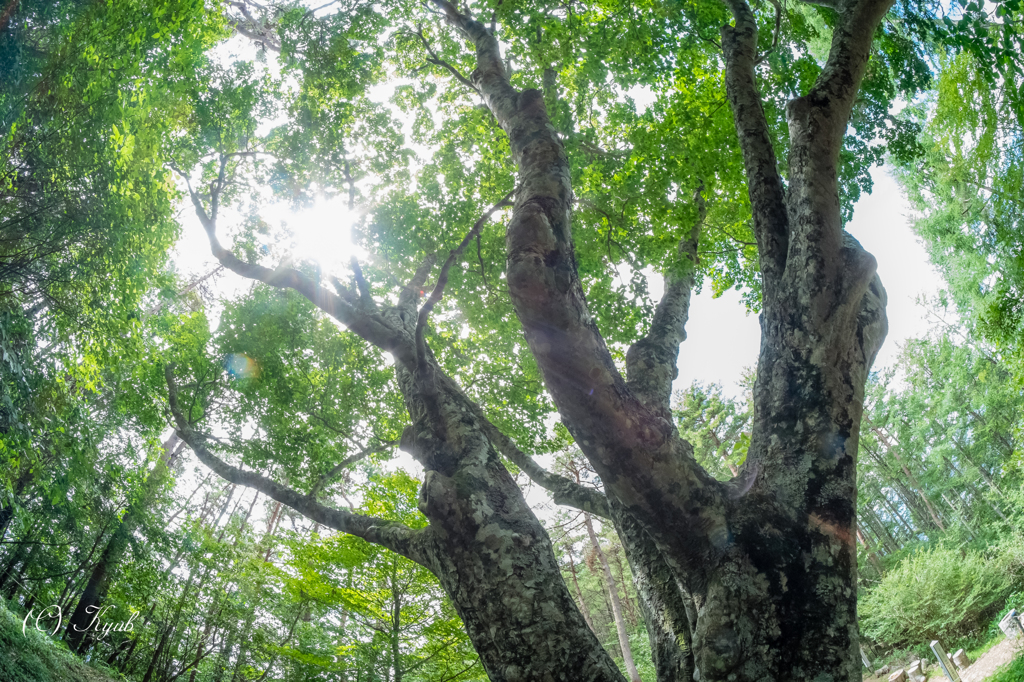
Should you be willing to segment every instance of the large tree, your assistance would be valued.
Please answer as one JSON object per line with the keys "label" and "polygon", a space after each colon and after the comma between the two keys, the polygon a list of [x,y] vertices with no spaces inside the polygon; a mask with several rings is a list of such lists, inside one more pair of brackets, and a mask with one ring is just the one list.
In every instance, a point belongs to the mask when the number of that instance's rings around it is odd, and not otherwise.
{"label": "large tree", "polygon": [[[695,7],[651,6],[652,21],[615,24],[635,9],[592,6],[586,20],[574,23],[571,5],[559,48],[533,59],[561,65],[536,70],[544,92],[503,59],[497,34],[528,56],[560,22],[526,16],[500,2],[487,25],[447,0],[433,0],[435,26],[401,29],[391,37],[482,99],[486,110],[467,108],[453,129],[468,131],[468,149],[449,130],[448,165],[434,167],[419,189],[442,205],[436,218],[448,232],[463,219],[460,239],[398,228],[410,212],[429,225],[429,211],[395,190],[366,229],[390,264],[365,271],[355,262],[350,285],[294,260],[264,266],[257,220],[238,249],[221,243],[221,218],[247,162],[298,197],[311,182],[346,187],[354,206],[361,168],[406,180],[365,145],[351,144],[356,116],[378,117],[375,143],[386,148],[390,132],[370,105],[327,106],[329,92],[360,90],[376,49],[350,34],[330,37],[331,21],[377,30],[386,17],[357,3],[343,19],[319,21],[311,10],[256,20],[243,2],[236,24],[298,69],[320,57],[333,66],[304,82],[294,108],[300,123],[256,146],[253,125],[231,128],[230,115],[253,105],[258,80],[226,77],[221,109],[207,96],[195,109],[216,134],[179,154],[178,168],[204,161],[202,184],[187,190],[219,263],[239,276],[298,293],[370,346],[362,358],[390,356],[409,421],[400,443],[425,469],[418,505],[430,524],[418,529],[322,504],[315,470],[284,451],[276,455],[289,471],[287,483],[227,462],[231,448],[195,429],[178,395],[199,389],[176,378],[189,368],[167,366],[166,377],[178,434],[207,466],[227,480],[257,489],[319,523],[383,546],[428,568],[448,593],[491,680],[623,680],[622,675],[586,624],[561,577],[547,532],[528,505],[502,456],[553,493],[555,500],[604,518],[615,526],[630,561],[660,680],[855,680],[860,674],[856,612],[856,462],[865,380],[886,332],[885,295],[872,258],[842,227],[864,167],[852,157],[889,105],[877,74],[909,51],[896,35],[879,32],[881,65],[858,101],[878,28],[892,0],[834,0],[817,16],[832,44],[821,65],[803,57],[766,68],[776,51],[794,57],[785,32],[811,20],[778,4],[755,11],[743,0]],[[699,467],[669,408],[691,293],[709,266],[697,256],[718,231],[756,253],[752,299],[760,299],[762,337],[747,458],[733,480],[720,482]],[[515,382],[480,380],[458,351],[445,289],[464,300],[453,309],[475,326],[484,315],[476,301],[494,295],[483,253],[505,287],[527,345],[499,340],[480,362],[493,369],[504,349],[529,382],[534,363],[563,424],[604,485],[601,493],[544,470],[525,452],[534,444],[517,442],[516,419],[535,419],[538,407],[502,416],[503,390],[529,404]],[[709,58],[685,66],[724,86],[734,125],[717,139],[715,110],[688,121],[671,112],[631,139],[632,148],[602,148],[589,134],[579,102],[589,96],[605,106],[588,112],[597,125],[613,127],[629,117],[601,98],[606,60],[633,69],[687,32]],[[594,222],[607,228],[607,249],[648,257],[665,273],[665,291],[641,333],[626,339],[607,294],[611,267],[593,247]],[[574,49],[593,55],[600,22],[637,33],[637,55],[604,39],[599,56],[570,64]],[[624,175],[641,186],[616,216],[596,198],[603,186],[613,195]],[[492,214],[510,207],[503,248],[480,238]],[[738,146],[746,197],[728,196],[729,150]],[[481,273],[471,287],[463,251],[476,239]],[[585,72],[591,87],[565,88],[560,96],[556,80]],[[671,143],[677,125],[691,125],[706,137]],[[599,160],[582,172],[571,161],[568,148]],[[741,256],[734,256],[721,277],[743,279]],[[475,157],[490,155],[489,174],[469,174]],[[671,73],[694,49],[663,60]],[[399,287],[382,275],[414,271]],[[448,244],[442,264],[423,256]],[[464,177],[471,192],[445,194]],[[856,108],[858,138],[846,133]],[[397,100],[429,96],[398,89]],[[273,20],[294,30],[274,37]],[[430,329],[434,308],[447,314]],[[598,324],[614,330],[607,344]],[[706,29],[720,26],[720,44]],[[692,163],[695,173],[671,172]]]}

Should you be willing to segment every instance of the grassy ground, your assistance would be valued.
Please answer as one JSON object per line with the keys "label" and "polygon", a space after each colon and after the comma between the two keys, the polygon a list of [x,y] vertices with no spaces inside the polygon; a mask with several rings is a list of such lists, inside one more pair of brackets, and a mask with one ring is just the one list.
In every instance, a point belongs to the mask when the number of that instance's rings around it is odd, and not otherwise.
{"label": "grassy ground", "polygon": [[989,678],[988,682],[1024,682],[1024,655],[1018,655],[1010,664],[1000,669],[995,676]]}
{"label": "grassy ground", "polygon": [[33,627],[31,621],[22,634],[22,621],[5,608],[0,599],[0,679],[4,682],[115,682],[119,679],[125,679],[109,671],[102,672],[83,663],[67,650]]}

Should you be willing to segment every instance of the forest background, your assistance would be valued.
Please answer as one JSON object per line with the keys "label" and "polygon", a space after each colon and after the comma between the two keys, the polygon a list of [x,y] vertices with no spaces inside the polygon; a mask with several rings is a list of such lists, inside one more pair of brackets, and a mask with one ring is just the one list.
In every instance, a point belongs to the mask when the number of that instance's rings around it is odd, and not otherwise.
{"label": "forest background", "polygon": [[[323,316],[302,295],[236,277],[211,256],[201,215],[221,221],[221,239],[249,261],[300,272],[358,297],[392,301],[429,253],[444,258],[476,224],[474,238],[456,258],[426,335],[444,365],[530,456],[508,464],[545,522],[566,585],[591,629],[628,678],[655,680],[651,644],[625,552],[612,526],[586,511],[554,505],[533,479],[553,472],[594,490],[602,485],[558,420],[508,302],[504,284],[503,199],[515,189],[506,145],[468,78],[470,55],[430,7],[409,3],[103,2],[10,0],[0,8],[0,104],[3,159],[0,194],[0,593],[16,619],[58,604],[66,619],[55,636],[88,661],[134,680],[472,680],[486,677],[459,619],[431,572],[402,556],[314,521],[259,491],[224,480],[196,459],[172,430],[167,368],[175,377],[188,422],[227,460],[326,503],[419,528],[427,523],[417,507],[422,469],[399,449],[407,417],[387,358]],[[941,292],[922,303],[932,328],[904,342],[869,380],[858,464],[859,614],[865,647],[877,662],[907,655],[934,638],[977,651],[993,638],[992,622],[1024,600],[1022,256],[1021,205],[1024,170],[1018,2],[897,5],[879,31],[840,167],[845,220],[886,161],[912,207],[911,225],[943,279]],[[577,253],[589,303],[617,362],[624,363],[626,343],[650,321],[682,229],[698,223],[697,288],[735,298],[756,320],[761,292],[749,205],[716,42],[726,12],[714,3],[500,3],[473,10],[497,22],[513,79],[540,89],[573,164]],[[828,7],[770,2],[756,7],[765,51],[760,72],[770,121],[781,130],[783,101],[816,75],[827,54],[834,18]],[[672,416],[703,468],[724,481],[743,467],[751,431],[751,366],[740,385],[677,382]],[[137,612],[133,632],[80,636],[87,606],[108,607],[113,622]],[[685,13],[691,34],[665,35],[645,18]],[[0,662],[5,679],[36,679],[28,660]],[[691,336],[717,333],[694,325]]]}

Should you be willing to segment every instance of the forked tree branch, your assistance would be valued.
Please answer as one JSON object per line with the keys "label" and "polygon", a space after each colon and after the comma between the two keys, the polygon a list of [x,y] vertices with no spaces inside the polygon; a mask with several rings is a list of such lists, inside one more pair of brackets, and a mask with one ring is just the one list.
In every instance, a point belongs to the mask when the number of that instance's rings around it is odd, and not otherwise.
{"label": "forked tree branch", "polygon": [[450,269],[454,262],[462,253],[467,245],[479,234],[487,220],[499,209],[511,206],[510,199],[516,190],[511,190],[504,197],[489,208],[476,222],[457,247],[450,252],[448,257],[443,264],[436,283],[427,299],[419,310],[415,335],[418,365],[422,366],[427,361],[424,337],[426,323],[434,307],[441,299],[448,281],[448,276]]}
{"label": "forked tree branch", "polygon": [[436,256],[432,254],[425,258],[423,262],[415,272],[412,279],[402,290],[399,295],[399,307],[411,307],[415,305],[423,294],[423,288],[431,270],[436,262]]}
{"label": "forked tree branch", "polygon": [[789,235],[789,221],[784,187],[779,173],[770,130],[757,87],[755,73],[758,33],[756,19],[746,0],[722,0],[733,14],[735,25],[722,27],[721,31],[726,70],[726,91],[732,110],[743,158],[766,297],[773,297],[785,267]]}
{"label": "forked tree branch", "polygon": [[697,211],[697,219],[686,235],[681,239],[678,247],[679,263],[665,277],[665,292],[656,309],[649,332],[627,350],[626,367],[629,387],[651,410],[659,410],[665,418],[671,420],[670,401],[673,380],[678,376],[677,362],[679,347],[686,337],[685,329],[698,263],[697,251],[700,235],[706,215],[706,206],[702,184],[695,193],[694,200]]}
{"label": "forked tree branch", "polygon": [[780,0],[768,0],[773,5],[775,12],[773,35],[772,44],[766,51],[759,56],[756,63],[759,64],[762,62],[776,50],[779,42],[781,27],[783,8]]}
{"label": "forked tree branch", "polygon": [[351,266],[354,278],[360,297],[360,304],[366,309],[376,311],[378,306],[373,299],[371,290],[369,284],[365,278],[358,260],[353,256],[350,261]]}
{"label": "forked tree branch", "polygon": [[420,28],[412,34],[418,36],[428,54],[428,63],[445,68],[450,73],[461,83],[479,95],[480,91],[473,83],[448,62],[440,58],[433,50],[429,42],[423,34]]}
{"label": "forked tree branch", "polygon": [[178,402],[178,392],[174,377],[174,365],[165,365],[165,378],[168,389],[168,401],[176,426],[176,433],[193,451],[201,462],[222,478],[234,484],[253,488],[320,524],[361,538],[389,549],[429,568],[431,563],[420,546],[426,529],[414,530],[400,523],[332,508],[317,503],[314,499],[252,471],[246,471],[225,462],[207,449],[203,438],[191,428],[181,411]]}
{"label": "forked tree branch", "polygon": [[831,150],[837,158],[842,144],[842,139],[869,60],[874,34],[882,19],[893,4],[894,0],[848,0],[838,3],[839,21],[833,33],[832,46],[826,64],[806,97],[800,99],[827,112],[829,118],[835,126],[835,136],[828,141],[834,146]]}
{"label": "forked tree branch", "polygon": [[503,127],[516,110],[520,93],[510,85],[504,63],[501,58],[498,41],[484,25],[471,17],[460,13],[456,6],[446,0],[430,0],[443,11],[448,22],[462,32],[476,46],[477,69],[472,73],[473,85],[484,98],[485,102]]}
{"label": "forked tree branch", "polygon": [[[832,47],[824,68],[807,95],[792,100],[786,108],[790,141],[788,198],[790,224],[789,257],[800,268],[788,268],[787,274],[797,286],[791,287],[800,300],[794,303],[814,312],[808,319],[808,331],[817,334],[830,334],[833,329],[859,314],[861,301],[875,274],[876,262],[859,244],[846,238],[839,206],[839,156],[854,103],[868,64],[874,32],[894,0],[847,0],[838,6],[838,22],[833,32]],[[826,286],[806,286],[811,279],[828,282]]]}
{"label": "forked tree branch", "polygon": [[308,497],[315,499],[317,495],[328,483],[345,469],[350,466],[364,459],[370,455],[381,452],[398,445],[399,441],[395,440],[390,440],[376,443],[366,447],[360,451],[344,459],[318,479],[307,494]]}
{"label": "forked tree branch", "polygon": [[510,85],[497,40],[484,25],[463,14],[447,0],[431,0],[476,47],[477,68],[472,77],[499,124],[508,133],[511,152],[518,169],[518,192],[506,233],[508,255],[507,282],[512,302],[562,420],[601,478],[610,497],[614,496],[649,527],[665,529],[657,540],[676,549],[698,573],[710,565],[703,559],[717,551],[709,545],[710,530],[724,523],[723,487],[702,471],[670,422],[648,407],[627,387],[588,308],[577,268],[572,237],[572,203],[571,170],[565,150],[547,115],[543,94],[538,90],[518,91]]}
{"label": "forked tree branch", "polygon": [[277,52],[281,51],[280,39],[272,33],[273,27],[266,22],[257,20],[250,12],[245,0],[241,2],[229,2],[228,5],[239,10],[243,17],[241,20],[235,17],[227,16],[228,22],[237,32],[253,41],[261,44],[267,49]]}

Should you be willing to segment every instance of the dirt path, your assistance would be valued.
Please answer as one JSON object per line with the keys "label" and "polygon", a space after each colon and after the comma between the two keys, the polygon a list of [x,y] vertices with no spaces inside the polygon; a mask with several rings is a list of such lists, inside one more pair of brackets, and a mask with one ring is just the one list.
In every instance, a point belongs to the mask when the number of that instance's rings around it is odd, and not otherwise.
{"label": "dirt path", "polygon": [[997,669],[1010,662],[1016,653],[1024,644],[1020,639],[1011,639],[1007,638],[991,649],[965,670],[961,674],[962,682],[982,682],[994,674]]}

